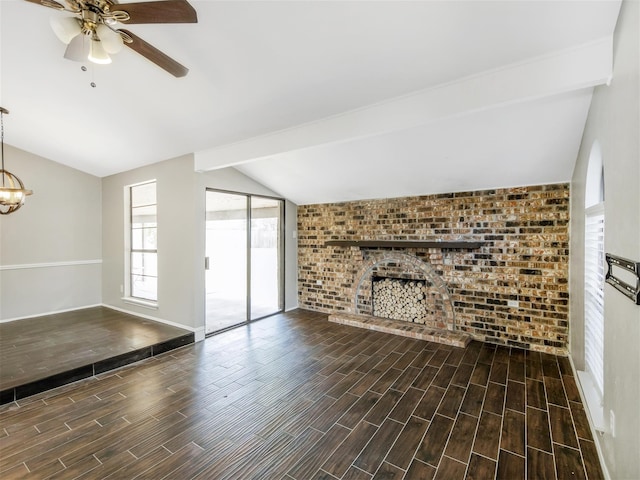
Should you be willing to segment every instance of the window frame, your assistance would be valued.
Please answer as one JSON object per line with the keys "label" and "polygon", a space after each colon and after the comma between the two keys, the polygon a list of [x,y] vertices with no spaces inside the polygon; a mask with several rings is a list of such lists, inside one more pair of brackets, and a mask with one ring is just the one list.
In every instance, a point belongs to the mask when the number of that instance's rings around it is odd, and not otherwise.
{"label": "window frame", "polygon": [[611,427],[605,419],[604,404],[605,365],[604,340],[606,327],[604,313],[604,278],[606,222],[605,207],[605,173],[601,147],[599,141],[595,140],[592,145],[588,160],[585,185],[583,243],[583,326],[583,369],[576,372],[588,414],[596,431],[605,432]]}
{"label": "window frame", "polygon": [[[124,291],[125,295],[122,299],[124,302],[154,309],[158,309],[158,281],[159,277],[158,266],[158,250],[157,246],[158,238],[157,205],[157,179],[152,179],[145,181],[125,186],[124,190],[125,202],[125,273]],[[142,274],[134,272],[134,254],[149,255],[155,256],[155,275],[144,274],[144,265],[142,276],[151,278],[155,278],[155,291],[151,298],[140,296],[135,290],[134,285],[135,281],[134,277],[138,277]],[[134,228],[134,208],[139,208],[142,207],[154,207],[154,212],[156,220],[154,227],[146,227]],[[142,205],[134,205],[134,190],[135,188],[144,186],[154,184],[154,203],[150,203]],[[144,236],[146,228],[154,228],[156,244],[154,248],[144,248],[145,239]],[[136,230],[140,230],[140,234],[143,235],[141,244],[142,248],[133,247],[139,243],[134,240],[136,233]]]}

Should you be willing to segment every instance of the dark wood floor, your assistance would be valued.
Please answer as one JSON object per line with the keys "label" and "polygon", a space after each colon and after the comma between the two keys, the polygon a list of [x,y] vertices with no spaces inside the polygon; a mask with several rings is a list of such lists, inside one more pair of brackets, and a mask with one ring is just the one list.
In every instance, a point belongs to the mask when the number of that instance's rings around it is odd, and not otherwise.
{"label": "dark wood floor", "polygon": [[51,378],[55,386],[70,382],[54,383],[70,375],[78,374],[87,369],[90,377],[96,364],[101,372],[154,354],[152,348],[161,346],[168,350],[176,340],[194,334],[186,330],[137,317],[104,307],[94,307],[5,323],[0,323],[0,392],[8,392],[12,389],[29,385],[34,388],[39,385],[44,386],[36,392],[46,389],[46,384]]}
{"label": "dark wood floor", "polygon": [[463,349],[329,323],[325,315],[301,311],[278,315],[102,375],[0,407],[0,475],[4,480],[16,478],[155,479],[381,479],[602,478],[585,414],[567,359],[473,342]]}

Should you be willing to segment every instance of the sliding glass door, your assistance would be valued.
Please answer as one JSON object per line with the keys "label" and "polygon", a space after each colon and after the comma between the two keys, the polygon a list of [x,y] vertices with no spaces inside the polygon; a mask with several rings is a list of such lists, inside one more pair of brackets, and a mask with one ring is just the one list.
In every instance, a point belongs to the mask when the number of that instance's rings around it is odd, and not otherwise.
{"label": "sliding glass door", "polygon": [[251,230],[250,269],[250,290],[251,294],[250,311],[250,319],[257,319],[282,310],[280,288],[282,283],[281,270],[281,257],[280,246],[282,237],[280,233],[281,225],[282,200],[253,196],[250,199]]}
{"label": "sliding glass door", "polygon": [[206,191],[206,334],[247,321],[247,251],[246,244],[248,236],[247,214],[248,200],[247,196],[211,191]]}
{"label": "sliding glass door", "polygon": [[281,199],[212,190],[206,191],[206,333],[213,333],[281,311],[283,307],[282,294],[283,206]]}

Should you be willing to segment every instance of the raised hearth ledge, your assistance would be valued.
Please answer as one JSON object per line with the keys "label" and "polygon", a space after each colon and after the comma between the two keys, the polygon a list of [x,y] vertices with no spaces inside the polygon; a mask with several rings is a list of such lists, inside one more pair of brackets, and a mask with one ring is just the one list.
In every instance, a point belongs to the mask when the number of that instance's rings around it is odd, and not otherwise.
{"label": "raised hearth ledge", "polygon": [[422,340],[454,346],[462,348],[466,347],[472,339],[470,334],[463,332],[431,328],[420,324],[398,320],[394,320],[366,315],[343,313],[330,314],[328,320],[335,323],[367,329]]}
{"label": "raised hearth ledge", "polygon": [[426,241],[420,240],[416,241],[412,240],[330,240],[325,242],[325,246],[335,246],[369,248],[383,247],[392,248],[428,248],[451,249],[475,249],[481,247],[485,243],[478,241]]}

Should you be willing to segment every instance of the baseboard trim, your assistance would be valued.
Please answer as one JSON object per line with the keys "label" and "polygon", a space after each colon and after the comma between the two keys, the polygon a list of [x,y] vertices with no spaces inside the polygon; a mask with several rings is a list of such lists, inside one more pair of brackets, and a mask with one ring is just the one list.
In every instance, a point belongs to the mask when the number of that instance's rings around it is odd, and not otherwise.
{"label": "baseboard trim", "polygon": [[182,324],[157,317],[122,308],[107,304],[101,304],[101,306],[115,310],[124,313],[143,318],[161,323],[193,332],[197,339],[198,330],[202,330],[204,333],[204,327],[199,328],[187,326]]}
{"label": "baseboard trim", "polygon": [[582,403],[585,407],[585,411],[587,415],[587,418],[598,456],[599,461],[605,478],[605,480],[611,480],[611,477],[609,473],[605,462],[600,439],[603,433],[597,429],[594,422],[586,400],[586,395],[583,388],[578,371],[575,366],[571,355],[568,355],[569,362],[571,366],[572,372],[577,384]]}
{"label": "baseboard trim", "polygon": [[205,340],[206,336],[205,329],[205,327],[199,327],[195,329],[194,330],[194,342],[199,342]]}
{"label": "baseboard trim", "polygon": [[102,306],[105,306],[99,303],[97,304],[87,305],[81,306],[65,309],[53,311],[48,311],[40,313],[24,316],[5,319],[0,320],[0,323],[4,323],[21,320],[29,319],[44,316],[75,311],[80,310]]}

